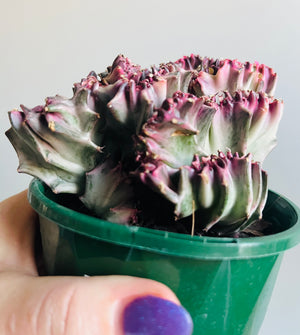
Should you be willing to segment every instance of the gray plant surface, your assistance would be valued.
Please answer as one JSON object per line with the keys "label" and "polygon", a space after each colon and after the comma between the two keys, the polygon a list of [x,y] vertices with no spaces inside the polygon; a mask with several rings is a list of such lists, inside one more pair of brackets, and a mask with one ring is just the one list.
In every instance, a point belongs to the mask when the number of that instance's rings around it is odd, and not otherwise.
{"label": "gray plant surface", "polygon": [[271,68],[259,63],[240,62],[236,60],[219,60],[195,55],[185,56],[178,60],[143,69],[120,54],[106,70],[99,74],[92,72],[73,87],[73,97],[69,99],[59,96],[47,98],[45,104],[31,109],[21,105],[21,109],[9,112],[11,127],[6,133],[17,152],[20,163],[18,171],[27,173],[40,179],[56,193],[75,193],[92,215],[120,224],[129,224],[161,226],[164,222],[155,222],[159,212],[164,212],[161,216],[168,226],[195,220],[196,229],[199,234],[215,233],[223,235],[241,232],[261,218],[267,195],[267,175],[260,165],[276,144],[276,135],[283,108],[283,101],[273,98],[277,77]]}

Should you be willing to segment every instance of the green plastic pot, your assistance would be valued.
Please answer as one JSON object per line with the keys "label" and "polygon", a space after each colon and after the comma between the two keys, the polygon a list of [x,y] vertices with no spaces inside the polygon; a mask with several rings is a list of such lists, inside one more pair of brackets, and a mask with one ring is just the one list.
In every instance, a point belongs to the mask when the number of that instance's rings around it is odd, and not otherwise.
{"label": "green plastic pot", "polygon": [[218,238],[191,236],[183,234],[171,233],[144,228],[119,225],[89,216],[63,206],[69,204],[73,197],[55,195],[44,184],[34,179],[29,188],[29,200],[32,206],[39,214],[43,249],[46,266],[49,274],[60,275],[129,275],[154,279],[167,285],[175,292],[185,308],[190,312],[194,323],[194,334],[217,335],[256,335],[263,321],[275,282],[284,251],[296,245],[300,239],[299,209],[287,199],[269,190],[267,205],[264,211],[264,218],[273,223],[275,234],[263,237],[243,238]]}

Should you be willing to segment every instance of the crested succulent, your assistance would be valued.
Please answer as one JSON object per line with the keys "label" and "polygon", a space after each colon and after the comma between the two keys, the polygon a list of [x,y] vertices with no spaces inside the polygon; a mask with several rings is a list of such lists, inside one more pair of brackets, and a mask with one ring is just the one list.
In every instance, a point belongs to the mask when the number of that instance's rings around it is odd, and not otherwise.
{"label": "crested succulent", "polygon": [[228,59],[222,60],[203,57],[193,55],[189,56],[185,56],[175,62],[160,65],[160,73],[181,73],[182,75],[186,73],[194,73],[191,82],[187,85],[190,92],[198,96],[208,96],[213,95],[221,91],[229,91],[231,94],[238,90],[251,90],[257,92],[264,92],[269,95],[273,95],[276,87],[277,76],[271,68],[257,62],[252,64],[249,62],[242,63],[236,60],[230,60]]}
{"label": "crested succulent", "polygon": [[58,96],[47,98],[45,106],[40,106],[30,109],[22,105],[21,106],[22,111],[16,110],[9,112],[10,121],[12,126],[6,133],[8,137],[18,153],[20,164],[18,170],[20,172],[27,173],[39,178],[52,188],[55,193],[80,193],[84,190],[85,177],[85,173],[96,166],[101,150],[101,148],[92,141],[90,136],[97,121],[99,116],[94,110],[94,100],[91,96],[89,89],[82,88],[75,91],[75,93],[72,99],[68,99]]}
{"label": "crested succulent", "polygon": [[192,161],[194,154],[205,156],[229,149],[234,152],[244,155],[250,152],[254,160],[262,162],[267,155],[276,144],[276,134],[283,107],[282,101],[271,98],[264,93],[256,93],[252,91],[237,91],[233,96],[227,92],[223,92],[210,98],[206,97],[198,98],[191,94],[185,94],[181,92],[176,92],[173,97],[166,100],[160,108],[155,113],[144,125],[139,139],[145,144],[146,155],[156,160],[160,160],[172,167],[178,168],[183,165],[189,165]]}
{"label": "crested succulent", "polygon": [[276,134],[283,107],[282,101],[273,98],[277,77],[271,68],[259,63],[242,63],[236,60],[221,60],[191,55],[175,61],[144,69],[120,54],[106,71],[99,74],[92,72],[73,87],[73,96],[70,100],[59,96],[46,99],[46,105],[29,109],[21,105],[22,111],[15,110],[8,113],[12,127],[6,133],[18,153],[20,162],[19,171],[28,173],[42,180],[56,193],[74,193],[94,215],[116,223],[149,226],[150,221],[156,226],[155,219],[160,212],[164,212],[163,219],[174,226],[195,220],[197,234],[214,233],[224,235],[242,231],[261,217],[267,194],[267,177],[260,165],[276,143]]}
{"label": "crested succulent", "polygon": [[262,211],[265,205],[267,190],[267,177],[265,171],[262,170],[260,164],[252,161],[250,154],[240,157],[237,153],[232,154],[229,150],[226,155],[220,152],[218,154],[200,158],[196,155],[190,165],[184,165],[177,169],[171,169],[162,162],[142,164],[140,174],[141,181],[146,184],[174,204],[174,214],[177,219],[185,218],[193,214],[197,215],[196,226],[200,230],[207,231],[213,228],[214,231],[217,228],[218,233],[227,233],[246,228],[250,224],[255,220],[262,218]]}

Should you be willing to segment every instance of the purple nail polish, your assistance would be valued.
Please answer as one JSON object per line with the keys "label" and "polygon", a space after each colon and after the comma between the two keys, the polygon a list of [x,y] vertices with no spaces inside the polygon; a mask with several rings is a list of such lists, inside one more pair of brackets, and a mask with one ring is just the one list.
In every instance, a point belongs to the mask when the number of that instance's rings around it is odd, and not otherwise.
{"label": "purple nail polish", "polygon": [[127,305],[124,312],[123,324],[124,334],[127,335],[192,335],[193,325],[192,320],[188,312],[182,307],[170,301],[153,296],[144,296],[136,299]]}

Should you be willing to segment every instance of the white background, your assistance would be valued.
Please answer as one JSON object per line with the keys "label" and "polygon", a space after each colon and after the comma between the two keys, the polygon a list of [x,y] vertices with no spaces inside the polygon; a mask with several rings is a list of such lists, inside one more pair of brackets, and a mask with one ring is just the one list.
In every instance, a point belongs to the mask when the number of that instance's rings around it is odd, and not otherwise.
{"label": "white background", "polygon": [[[159,0],[143,1],[123,0],[111,1],[89,0],[52,0],[46,2],[42,0],[0,0],[0,152],[1,156],[0,195],[1,200],[27,187],[31,177],[17,174],[16,169],[18,164],[16,154],[3,133],[9,128],[7,111],[17,107],[22,103],[29,107],[44,103],[44,97],[58,93],[70,97],[72,84],[88,74],[91,69],[101,73],[120,52],[143,66],[169,61],[193,53],[211,57],[236,58],[242,61],[258,61],[273,67],[279,76],[276,97],[285,99],[285,109],[278,136],[278,145],[264,163],[264,168],[268,171],[270,188],[283,194],[300,206],[299,148],[300,142],[300,106],[299,102],[300,56],[300,6],[298,0],[209,1],[179,1]],[[260,335],[299,335],[300,317],[300,271],[299,266],[300,246],[286,252],[270,305]]]}

